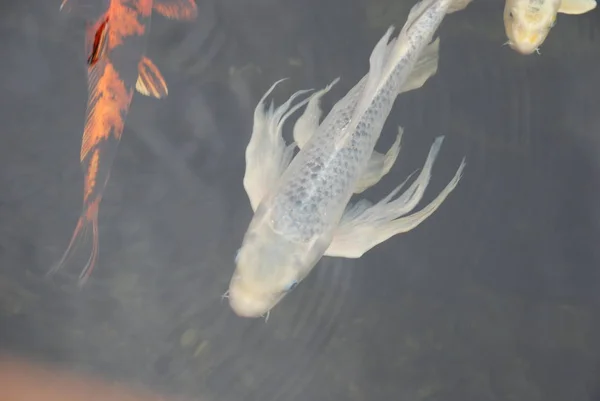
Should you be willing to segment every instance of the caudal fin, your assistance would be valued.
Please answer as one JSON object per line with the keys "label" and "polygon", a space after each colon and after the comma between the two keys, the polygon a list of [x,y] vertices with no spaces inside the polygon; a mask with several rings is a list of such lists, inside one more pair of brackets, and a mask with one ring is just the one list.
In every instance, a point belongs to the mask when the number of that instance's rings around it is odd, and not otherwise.
{"label": "caudal fin", "polygon": [[98,257],[99,238],[98,236],[97,207],[93,205],[84,211],[80,217],[70,242],[65,252],[60,260],[52,266],[46,276],[52,275],[71,264],[78,264],[82,260],[87,260],[79,277],[78,285],[83,286],[91,274],[96,264]]}

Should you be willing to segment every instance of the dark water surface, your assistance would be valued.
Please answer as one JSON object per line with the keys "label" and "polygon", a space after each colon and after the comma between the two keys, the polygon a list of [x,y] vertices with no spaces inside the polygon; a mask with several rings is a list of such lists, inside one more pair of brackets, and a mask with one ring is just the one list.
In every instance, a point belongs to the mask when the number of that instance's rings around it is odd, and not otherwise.
{"label": "dark water surface", "polygon": [[401,400],[414,401],[489,400],[600,401],[599,319],[600,259],[600,10],[578,17],[560,15],[540,55],[522,56],[505,47],[501,1],[477,0],[465,11],[448,16],[441,28],[440,71],[422,89],[399,96],[377,147],[382,151],[394,141],[397,124],[406,128],[401,154],[390,174],[364,196],[377,201],[423,163],[434,136],[447,135],[424,200],[431,201],[453,175],[463,156],[468,158],[463,181],[431,218],[414,230],[383,243],[358,260],[325,259],[302,284],[273,310],[268,322],[237,318],[221,298],[233,270],[233,259],[252,214],[242,184],[244,157],[256,102],[276,79],[291,77],[274,92],[278,104],[299,88],[321,88],[339,75],[343,79],[323,101],[326,110],[367,71],[370,51],[390,24],[401,27],[413,2],[400,0],[198,0],[199,19],[190,24],[154,16],[148,54],[161,69],[169,85],[169,97],[160,101],[136,95],[100,211],[100,262],[86,288],[80,292],[61,276],[49,281],[42,276],[66,248],[81,208],[82,176],[78,161],[87,92],[82,18],[58,14],[59,1],[22,0],[4,3],[0,9],[0,117],[3,127],[0,139],[0,348],[115,379],[215,401],[260,400]]}

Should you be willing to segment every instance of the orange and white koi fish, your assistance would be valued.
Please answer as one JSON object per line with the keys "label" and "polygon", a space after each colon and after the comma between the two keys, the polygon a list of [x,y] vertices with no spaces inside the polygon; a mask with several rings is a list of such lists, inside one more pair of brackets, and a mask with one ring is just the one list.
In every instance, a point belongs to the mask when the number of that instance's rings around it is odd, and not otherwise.
{"label": "orange and white koi fish", "polygon": [[[52,274],[59,270],[81,250],[91,251],[79,279],[79,285],[84,284],[97,262],[99,246],[98,229],[98,215],[99,207],[121,137],[133,94],[135,90],[144,95],[159,98],[166,96],[168,92],[167,84],[155,64],[144,55],[153,10],[168,18],[183,20],[194,20],[197,14],[195,0],[110,0],[107,9],[87,31],[86,40],[88,74],[88,97],[85,122],[80,155],[80,160],[84,173],[83,209],[69,245],[59,262],[53,266],[48,274]],[[64,0],[60,9],[71,9],[78,0]]]}

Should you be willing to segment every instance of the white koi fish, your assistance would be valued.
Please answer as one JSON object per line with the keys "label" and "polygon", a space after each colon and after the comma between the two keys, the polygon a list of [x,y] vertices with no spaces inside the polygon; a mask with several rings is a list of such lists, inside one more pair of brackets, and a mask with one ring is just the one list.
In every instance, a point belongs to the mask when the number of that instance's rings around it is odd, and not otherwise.
{"label": "white koi fish", "polygon": [[[439,39],[430,42],[453,0],[422,0],[413,7],[398,37],[388,42],[393,31],[392,26],[379,41],[371,54],[369,72],[332,109],[319,125],[321,113],[319,100],[338,80],[291,108],[292,101],[299,95],[309,91],[298,91],[284,104],[274,110],[273,105],[265,111],[264,100],[280,81],[276,82],[261,99],[255,111],[253,132],[246,151],[246,166],[244,184],[254,215],[236,257],[236,266],[227,294],[231,308],[238,315],[244,317],[264,317],[288,293],[307,276],[323,256],[358,258],[375,246],[395,235],[413,229],[433,213],[458,184],[465,164],[464,159],[451,181],[433,201],[418,212],[408,215],[420,201],[429,182],[433,165],[442,144],[443,136],[434,141],[422,170],[412,185],[397,198],[393,199],[402,189],[402,184],[375,205],[363,200],[352,206],[347,205],[353,193],[359,193],[377,183],[392,167],[400,151],[401,128],[394,144],[385,155],[373,150],[398,94],[419,88],[438,70]],[[306,110],[293,127],[295,144],[286,145],[281,134],[282,126],[290,114],[306,104]],[[292,161],[296,144],[301,149]]]}
{"label": "white koi fish", "polygon": [[538,51],[539,47],[543,44],[551,29],[556,23],[557,13],[572,14],[582,14],[592,10],[596,7],[596,0],[506,0],[504,11],[504,19],[505,31],[508,38],[508,43],[510,47],[521,54],[528,55]]}

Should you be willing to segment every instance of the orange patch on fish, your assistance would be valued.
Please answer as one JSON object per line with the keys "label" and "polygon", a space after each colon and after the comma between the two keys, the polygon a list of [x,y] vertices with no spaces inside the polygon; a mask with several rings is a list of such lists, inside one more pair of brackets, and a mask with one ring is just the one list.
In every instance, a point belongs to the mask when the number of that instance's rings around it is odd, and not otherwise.
{"label": "orange patch on fish", "polygon": [[[125,82],[119,73],[112,58],[124,53],[112,51],[117,47],[139,42],[126,42],[128,37],[145,35],[154,4],[157,12],[174,19],[193,19],[196,15],[196,5],[193,0],[111,0],[107,10],[87,32],[88,93],[87,112],[80,152],[80,160],[84,174],[84,185],[83,208],[70,242],[60,261],[51,268],[48,274],[54,273],[58,270],[80,250],[89,250],[86,262],[79,278],[79,284],[82,285],[91,273],[97,261],[99,249],[98,222],[98,211],[104,190],[109,178],[111,165],[124,129],[125,121],[133,95],[134,87],[144,95],[162,98],[168,94],[167,85],[158,68],[141,53],[141,58],[137,61],[138,73],[137,82]],[[61,7],[73,8],[73,0],[63,0]]]}
{"label": "orange patch on fish", "polygon": [[90,88],[89,102],[92,106],[89,111],[85,125],[80,156],[80,160],[83,161],[91,149],[101,141],[112,135],[115,139],[120,140],[124,124],[123,114],[128,110],[132,95],[132,91],[127,89],[123,81],[111,63],[106,63],[104,70],[100,78],[94,87]]}
{"label": "orange patch on fish", "polygon": [[132,6],[126,5],[124,1],[118,1],[112,0],[108,12],[111,16],[111,28],[109,31],[109,50],[123,44],[123,38],[136,35],[140,36],[146,33],[146,28],[144,23],[139,20],[139,18],[146,18],[150,16],[152,9],[152,0],[131,0]]}

